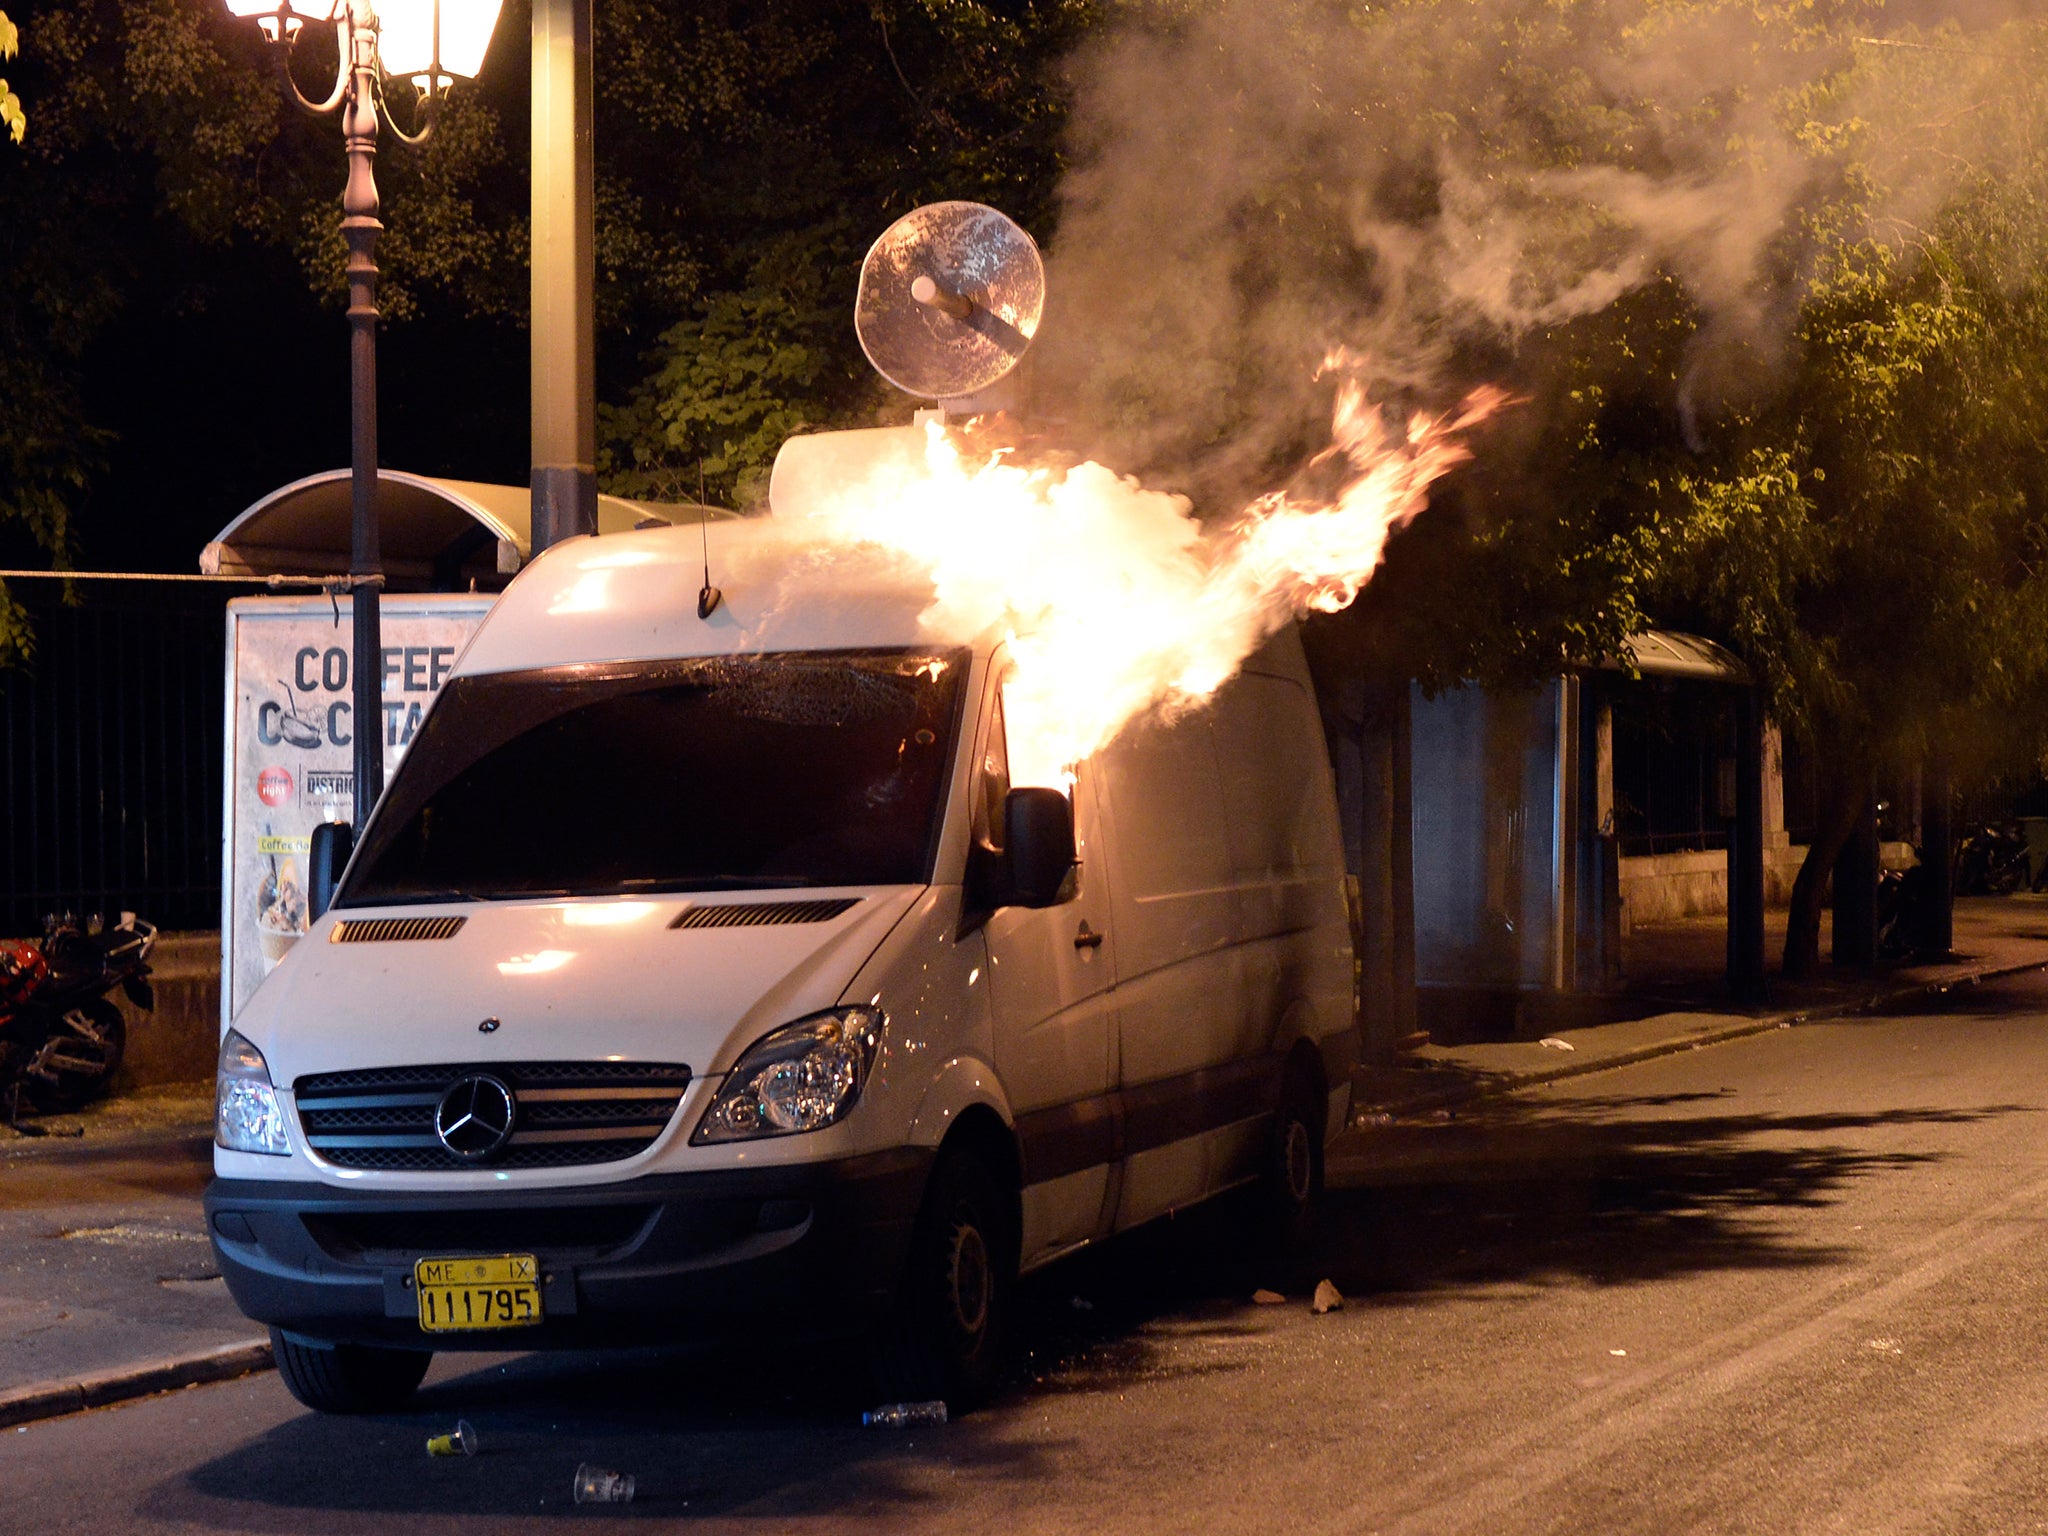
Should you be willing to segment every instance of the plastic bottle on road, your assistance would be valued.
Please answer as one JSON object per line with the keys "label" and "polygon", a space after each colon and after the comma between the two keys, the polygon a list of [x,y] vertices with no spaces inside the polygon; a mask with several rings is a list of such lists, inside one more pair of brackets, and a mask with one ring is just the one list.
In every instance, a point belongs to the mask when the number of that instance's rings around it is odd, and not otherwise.
{"label": "plastic bottle on road", "polygon": [[920,1402],[887,1404],[862,1414],[862,1422],[866,1427],[905,1428],[945,1424],[947,1420],[947,1404],[940,1399]]}

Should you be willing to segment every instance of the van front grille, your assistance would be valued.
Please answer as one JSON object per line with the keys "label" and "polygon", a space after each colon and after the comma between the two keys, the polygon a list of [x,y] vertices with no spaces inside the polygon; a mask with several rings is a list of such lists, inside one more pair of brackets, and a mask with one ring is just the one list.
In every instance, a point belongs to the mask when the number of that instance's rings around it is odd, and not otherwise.
{"label": "van front grille", "polygon": [[[335,1166],[364,1170],[425,1171],[559,1167],[618,1161],[643,1151],[659,1137],[676,1111],[692,1075],[688,1065],[628,1062],[544,1062],[426,1065],[349,1071],[303,1076],[294,1084],[298,1115],[311,1152]],[[511,1134],[492,1155],[472,1161],[458,1156],[441,1141],[435,1126],[436,1109],[452,1087],[475,1075],[495,1078],[509,1089],[514,1105]]]}

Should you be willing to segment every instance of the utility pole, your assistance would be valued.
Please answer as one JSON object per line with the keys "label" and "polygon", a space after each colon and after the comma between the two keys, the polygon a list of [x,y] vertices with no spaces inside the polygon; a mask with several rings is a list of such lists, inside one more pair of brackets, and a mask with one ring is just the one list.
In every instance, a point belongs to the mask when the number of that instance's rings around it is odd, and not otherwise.
{"label": "utility pole", "polygon": [[532,19],[531,351],[531,550],[536,555],[556,541],[596,531],[595,436],[592,0],[535,0]]}
{"label": "utility pole", "polygon": [[352,0],[342,44],[349,50],[349,88],[341,103],[348,168],[341,223],[348,250],[351,399],[351,536],[353,824],[360,834],[383,788],[385,731],[382,691],[380,592],[382,581],[377,495],[379,449],[376,350],[377,323],[375,242],[382,229],[374,166],[379,126],[375,97],[379,70],[376,15],[363,0]]}

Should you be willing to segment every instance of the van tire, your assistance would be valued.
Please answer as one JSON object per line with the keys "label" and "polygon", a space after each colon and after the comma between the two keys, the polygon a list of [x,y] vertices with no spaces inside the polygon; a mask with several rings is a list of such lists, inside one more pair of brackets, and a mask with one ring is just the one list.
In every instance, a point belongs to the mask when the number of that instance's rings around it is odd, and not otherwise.
{"label": "van tire", "polygon": [[970,1147],[957,1145],[943,1149],[933,1169],[912,1237],[905,1280],[876,1365],[877,1381],[888,1398],[908,1401],[942,1398],[956,1414],[985,1403],[1001,1380],[1014,1316],[1018,1257],[1015,1204],[987,1162]]}
{"label": "van tire", "polygon": [[411,1399],[431,1363],[432,1353],[356,1344],[324,1344],[297,1339],[275,1328],[269,1331],[275,1365],[289,1392],[304,1406],[322,1413],[345,1414],[373,1413],[400,1409]]}
{"label": "van tire", "polygon": [[1324,1100],[1313,1074],[1297,1062],[1289,1068],[1263,1151],[1260,1175],[1254,1190],[1256,1233],[1262,1253],[1284,1261],[1301,1256],[1313,1232],[1316,1208],[1324,1187]]}

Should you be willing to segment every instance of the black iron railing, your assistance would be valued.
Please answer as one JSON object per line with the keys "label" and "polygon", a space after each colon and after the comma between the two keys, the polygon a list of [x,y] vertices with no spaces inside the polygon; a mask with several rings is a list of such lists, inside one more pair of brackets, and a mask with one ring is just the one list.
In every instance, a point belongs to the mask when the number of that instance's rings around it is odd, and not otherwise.
{"label": "black iron railing", "polygon": [[81,606],[65,607],[51,582],[19,582],[11,590],[30,613],[36,630],[35,657],[26,667],[0,671],[0,805],[0,935],[33,935],[51,911],[114,913],[131,908],[166,929],[219,926],[224,678],[224,604],[231,592],[219,588],[92,584]]}
{"label": "black iron railing", "polygon": [[1622,834],[1619,839],[1619,854],[1625,858],[1680,853],[1725,851],[1728,846],[1728,833],[1725,827],[1673,832]]}

